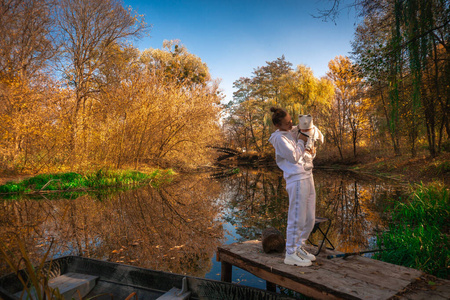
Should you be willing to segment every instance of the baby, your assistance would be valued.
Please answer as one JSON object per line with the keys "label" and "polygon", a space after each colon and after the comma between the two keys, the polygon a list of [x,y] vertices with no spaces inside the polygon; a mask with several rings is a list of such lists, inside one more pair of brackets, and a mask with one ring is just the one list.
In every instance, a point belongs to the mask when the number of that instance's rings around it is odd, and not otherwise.
{"label": "baby", "polygon": [[307,171],[312,169],[313,165],[312,161],[315,156],[314,144],[317,140],[323,143],[324,138],[322,132],[313,124],[312,115],[299,115],[299,122],[298,126],[294,127],[292,131],[294,133],[298,141],[298,136],[301,134],[307,137],[307,141],[305,145],[305,149],[307,150],[304,155],[304,159],[305,163],[304,168]]}

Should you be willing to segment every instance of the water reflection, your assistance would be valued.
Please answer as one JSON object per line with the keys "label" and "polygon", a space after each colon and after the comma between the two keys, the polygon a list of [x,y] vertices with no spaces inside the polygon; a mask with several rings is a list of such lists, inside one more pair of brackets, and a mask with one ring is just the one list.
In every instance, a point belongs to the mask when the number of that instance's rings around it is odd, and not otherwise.
{"label": "water reflection", "polygon": [[342,173],[319,171],[315,175],[318,205],[317,214],[331,219],[333,223],[332,227],[331,236],[333,243],[339,251],[348,252],[361,250],[369,248],[369,242],[374,233],[380,230],[386,226],[386,217],[384,211],[389,203],[389,199],[394,199],[404,192],[403,187],[392,182],[387,182],[377,177],[369,176],[357,175],[353,173]]}
{"label": "water reflection", "polygon": [[[388,198],[396,197],[402,193],[402,187],[376,177],[321,170],[315,170],[314,175],[317,199],[316,215],[332,219],[332,226],[329,233],[329,238],[339,251],[355,251],[368,248],[374,233],[384,227],[386,223],[383,212],[386,207]],[[225,216],[225,220],[235,225],[237,233],[245,239],[256,239],[260,237],[263,229],[270,226],[285,232],[287,221],[288,197],[281,171],[275,170],[242,170],[237,176],[229,177],[223,184],[222,200],[228,211]],[[313,235],[311,240],[316,243],[320,236]]]}
{"label": "water reflection", "polygon": [[[78,255],[135,265],[143,267],[193,275],[203,277],[211,267],[212,257],[223,236],[222,224],[217,217],[218,208],[213,200],[218,197],[220,185],[212,181],[205,175],[181,177],[175,182],[158,190],[150,187],[143,188],[122,193],[115,197],[101,201],[92,197],[85,196],[72,200],[37,200],[4,201],[0,209],[0,237],[10,248],[14,245],[9,243],[15,234],[20,234],[31,253],[33,260],[38,261],[52,238],[55,242],[52,248],[52,256],[71,255]],[[2,274],[8,271],[2,261]]]}
{"label": "water reflection", "polygon": [[[220,244],[249,239],[259,239],[263,229],[271,225],[285,233],[287,220],[288,200],[282,173],[275,169],[248,170],[243,169],[227,173],[229,177],[213,178],[208,174],[179,175],[176,181],[159,189],[146,187],[113,195],[84,196],[74,199],[50,200],[46,198],[39,199],[5,200],[0,204],[0,238],[12,251],[17,250],[11,242],[12,237],[20,235],[30,251],[30,255],[35,262],[39,261],[53,238],[52,256],[78,255],[201,277],[219,279],[220,266],[214,259],[215,250]],[[329,237],[339,251],[354,251],[368,248],[374,230],[384,226],[383,213],[387,198],[399,193],[402,189],[373,177],[364,177],[315,169],[314,175],[317,194],[317,215],[329,218],[333,221]],[[0,274],[10,272],[3,260],[0,264]],[[227,228],[233,228],[232,233],[235,239],[228,239]],[[319,237],[313,236],[313,242]]]}

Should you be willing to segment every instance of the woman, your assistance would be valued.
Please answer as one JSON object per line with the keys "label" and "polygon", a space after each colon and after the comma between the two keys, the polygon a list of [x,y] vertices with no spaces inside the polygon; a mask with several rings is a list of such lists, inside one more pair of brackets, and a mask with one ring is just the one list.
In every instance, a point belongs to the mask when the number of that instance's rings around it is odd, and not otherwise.
{"label": "woman", "polygon": [[[286,239],[286,254],[284,263],[289,265],[306,266],[310,266],[316,258],[305,250],[304,246],[314,226],[315,220],[315,207],[316,199],[314,183],[312,173],[312,169],[305,170],[305,164],[312,164],[312,160],[315,156],[314,146],[311,150],[305,150],[305,144],[307,140],[307,136],[301,134],[297,128],[293,128],[291,116],[283,109],[271,107],[272,121],[277,130],[270,136],[269,141],[275,148],[276,160],[278,166],[283,172],[286,183],[286,187],[289,197],[289,206]],[[309,124],[302,124],[300,131],[306,133],[313,127],[311,117]]]}

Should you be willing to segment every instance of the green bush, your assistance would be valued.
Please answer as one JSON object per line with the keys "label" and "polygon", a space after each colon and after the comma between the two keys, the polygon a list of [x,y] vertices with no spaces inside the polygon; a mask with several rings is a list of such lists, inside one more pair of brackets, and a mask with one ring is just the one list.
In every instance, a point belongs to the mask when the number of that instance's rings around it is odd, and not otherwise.
{"label": "green bush", "polygon": [[390,249],[395,247],[395,251],[391,251],[381,252],[375,255],[375,258],[388,262],[418,269],[441,278],[448,278],[449,274],[450,250],[448,237],[449,229],[448,225],[450,221],[449,190],[442,183],[433,183],[427,186],[418,185],[411,193],[406,203],[397,203],[392,212],[392,221],[389,226],[388,230],[384,232],[378,240],[380,244],[383,243],[385,248]]}

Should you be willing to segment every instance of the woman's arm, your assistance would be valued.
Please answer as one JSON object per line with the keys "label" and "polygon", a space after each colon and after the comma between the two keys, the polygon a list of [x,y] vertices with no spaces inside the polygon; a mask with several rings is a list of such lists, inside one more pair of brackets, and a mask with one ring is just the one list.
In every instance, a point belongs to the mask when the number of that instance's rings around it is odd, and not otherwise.
{"label": "woman's arm", "polygon": [[[303,148],[301,149],[305,149],[306,148],[307,140],[308,142],[308,137],[300,133],[298,139],[304,141]],[[313,145],[311,149],[306,149],[306,153],[307,152],[311,154],[312,158],[315,158],[316,154],[316,150],[313,142]],[[305,153],[305,150],[303,150],[304,151]]]}
{"label": "woman's arm", "polygon": [[277,155],[278,155],[287,160],[291,163],[294,164],[298,163],[303,156],[305,152],[305,141],[302,139],[300,137],[297,143],[291,141],[286,137],[283,135],[281,135],[277,144]]}

